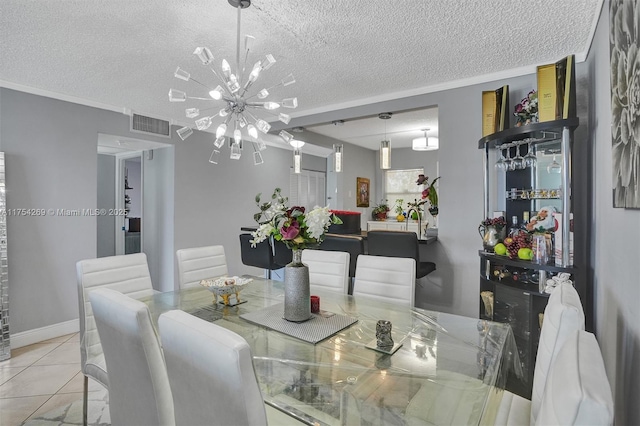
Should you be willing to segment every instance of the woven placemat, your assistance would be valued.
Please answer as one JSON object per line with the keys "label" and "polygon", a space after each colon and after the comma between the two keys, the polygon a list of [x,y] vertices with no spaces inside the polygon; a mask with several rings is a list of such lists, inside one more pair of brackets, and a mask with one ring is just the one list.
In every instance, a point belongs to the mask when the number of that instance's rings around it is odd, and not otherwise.
{"label": "woven placemat", "polygon": [[278,304],[260,310],[240,315],[240,317],[252,323],[263,326],[307,342],[315,344],[327,338],[358,321],[357,319],[344,315],[321,311],[320,314],[312,314],[312,318],[305,322],[299,323],[289,322],[283,318],[284,304]]}

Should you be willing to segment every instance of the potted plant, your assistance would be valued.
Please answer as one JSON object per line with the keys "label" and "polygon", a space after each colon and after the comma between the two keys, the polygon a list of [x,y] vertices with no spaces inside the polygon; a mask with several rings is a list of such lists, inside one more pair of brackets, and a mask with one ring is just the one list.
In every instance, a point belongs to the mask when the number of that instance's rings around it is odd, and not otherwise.
{"label": "potted plant", "polygon": [[372,211],[372,215],[375,220],[386,220],[387,216],[387,212],[391,211],[390,210],[386,199],[384,199],[374,207]]}
{"label": "potted plant", "polygon": [[404,221],[405,217],[403,213],[403,209],[402,205],[403,203],[403,199],[396,199],[394,208],[396,215],[396,220],[400,222]]}

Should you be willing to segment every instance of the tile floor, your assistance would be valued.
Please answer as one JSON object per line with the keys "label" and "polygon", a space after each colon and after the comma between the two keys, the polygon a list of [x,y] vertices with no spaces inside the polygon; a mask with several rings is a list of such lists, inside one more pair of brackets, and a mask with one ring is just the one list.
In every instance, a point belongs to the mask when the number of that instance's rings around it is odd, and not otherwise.
{"label": "tile floor", "polygon": [[[0,362],[0,426],[15,426],[70,403],[82,399],[83,385],[83,375],[80,370],[79,334],[75,333],[12,350],[11,359]],[[89,385],[90,398],[97,393],[104,392],[102,386],[90,380]]]}

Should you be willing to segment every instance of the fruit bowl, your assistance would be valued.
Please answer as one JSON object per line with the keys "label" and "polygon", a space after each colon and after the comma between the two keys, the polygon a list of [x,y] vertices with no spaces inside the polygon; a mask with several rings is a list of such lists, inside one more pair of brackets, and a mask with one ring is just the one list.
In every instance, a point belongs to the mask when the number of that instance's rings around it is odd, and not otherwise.
{"label": "fruit bowl", "polygon": [[[206,288],[214,294],[214,303],[217,303],[217,296],[220,296],[223,300],[224,305],[232,306],[243,303],[239,298],[239,294],[245,286],[254,279],[235,276],[232,277],[224,276],[218,278],[201,280],[200,285]],[[235,295],[236,303],[231,304],[230,299],[231,294]]]}

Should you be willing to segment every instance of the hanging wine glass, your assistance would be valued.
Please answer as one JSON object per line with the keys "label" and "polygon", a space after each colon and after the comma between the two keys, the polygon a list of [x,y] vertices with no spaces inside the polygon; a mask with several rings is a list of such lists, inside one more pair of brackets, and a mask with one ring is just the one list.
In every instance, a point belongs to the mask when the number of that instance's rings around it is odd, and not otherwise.
{"label": "hanging wine glass", "polygon": [[524,156],[525,166],[526,167],[534,167],[537,163],[537,158],[536,154],[532,151],[531,146],[532,139],[529,139],[528,142],[526,155]]}
{"label": "hanging wine glass", "polygon": [[496,169],[500,170],[504,170],[506,169],[505,160],[505,156],[504,158],[502,147],[500,147],[500,158],[496,161],[495,166]]}
{"label": "hanging wine glass", "polygon": [[553,158],[552,163],[549,164],[547,168],[548,173],[553,174],[557,174],[561,173],[562,168],[561,164],[557,162],[556,157],[556,152],[553,153]]}
{"label": "hanging wine glass", "polygon": [[512,168],[512,161],[511,154],[510,150],[513,145],[511,144],[507,144],[503,146],[506,148],[507,152],[507,156],[504,161],[504,166],[505,170],[510,171],[514,170],[514,168]]}
{"label": "hanging wine glass", "polygon": [[516,155],[517,156],[512,159],[511,167],[515,170],[521,170],[525,168],[525,162],[523,157],[521,156],[520,151],[520,144],[515,144],[516,151]]}

